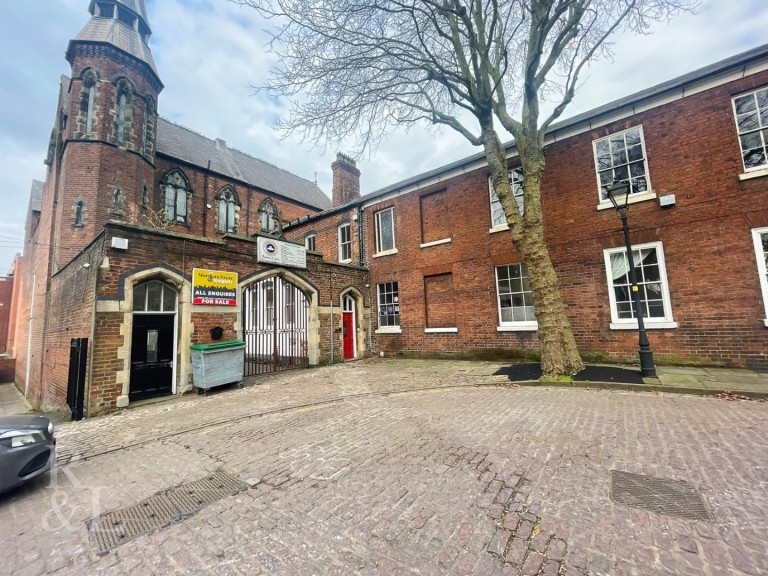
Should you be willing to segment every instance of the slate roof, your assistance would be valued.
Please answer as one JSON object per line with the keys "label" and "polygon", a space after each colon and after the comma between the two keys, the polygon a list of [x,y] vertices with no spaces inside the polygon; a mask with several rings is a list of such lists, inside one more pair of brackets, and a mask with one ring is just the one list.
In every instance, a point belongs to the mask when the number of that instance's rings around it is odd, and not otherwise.
{"label": "slate roof", "polygon": [[204,169],[210,164],[210,170],[222,175],[241,181],[262,189],[300,202],[323,211],[331,206],[331,201],[316,184],[242,152],[228,147],[225,141],[220,139],[212,140],[193,131],[162,118],[158,118],[156,148],[158,153],[189,163]]}
{"label": "slate roof", "polygon": [[[108,43],[129,54],[148,65],[157,77],[159,77],[155,63],[149,47],[142,38],[140,32],[113,18],[109,18],[92,16],[83,29],[70,43],[70,49],[73,42],[91,42]],[[118,3],[141,16],[148,27],[143,0],[119,0]],[[91,13],[95,2],[91,2]]]}
{"label": "slate roof", "polygon": [[41,212],[42,208],[42,203],[43,191],[44,183],[40,181],[33,179],[30,194],[30,207],[32,211]]}

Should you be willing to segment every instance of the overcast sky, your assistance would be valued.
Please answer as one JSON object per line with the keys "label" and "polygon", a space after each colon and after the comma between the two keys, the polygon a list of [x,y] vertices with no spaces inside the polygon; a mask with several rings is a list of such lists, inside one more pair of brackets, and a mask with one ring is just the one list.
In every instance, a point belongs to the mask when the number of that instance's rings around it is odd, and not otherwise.
{"label": "overcast sky", "polygon": [[[158,103],[160,115],[211,138],[223,138],[229,145],[314,181],[330,196],[331,184],[330,166],[337,149],[312,149],[295,138],[283,139],[271,126],[283,112],[280,103],[254,94],[248,86],[262,83],[269,71],[272,57],[265,52],[264,24],[252,9],[240,8],[222,0],[146,0],[152,32],[150,44],[164,87]],[[64,56],[68,41],[79,33],[89,18],[88,0],[0,0],[0,145],[0,275],[10,270],[14,254],[22,250],[23,227],[32,179],[45,179],[43,160],[53,123],[60,75],[71,73]],[[650,36],[616,38],[614,60],[595,63],[582,75],[583,87],[564,117],[581,112],[765,43],[768,26],[768,3],[763,0],[704,0],[697,15],[682,15],[668,23],[655,25]],[[448,130],[437,133],[416,129],[390,137],[371,157],[358,160],[363,194],[479,151]],[[341,151],[355,153],[341,145]]]}

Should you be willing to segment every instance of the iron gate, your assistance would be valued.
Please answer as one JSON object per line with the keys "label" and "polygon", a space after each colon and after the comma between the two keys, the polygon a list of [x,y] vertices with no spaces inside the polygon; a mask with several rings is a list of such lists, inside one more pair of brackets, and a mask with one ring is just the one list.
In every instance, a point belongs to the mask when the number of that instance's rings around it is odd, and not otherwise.
{"label": "iron gate", "polygon": [[84,392],[87,363],[88,343],[88,338],[72,338],[70,342],[70,354],[68,374],[67,399],[67,404],[71,410],[72,420],[81,420],[84,416]]}
{"label": "iron gate", "polygon": [[247,376],[305,367],[308,366],[308,303],[306,295],[297,287],[280,277],[276,276],[262,280],[251,285],[244,290],[243,323],[246,346],[244,375]]}

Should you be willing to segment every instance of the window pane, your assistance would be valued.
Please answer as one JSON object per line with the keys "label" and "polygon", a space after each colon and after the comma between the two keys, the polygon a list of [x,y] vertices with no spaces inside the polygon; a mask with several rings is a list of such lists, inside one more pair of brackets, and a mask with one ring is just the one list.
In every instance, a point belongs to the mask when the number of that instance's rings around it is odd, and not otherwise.
{"label": "window pane", "polygon": [[147,286],[148,294],[147,311],[161,311],[162,284],[158,282],[150,282]]}
{"label": "window pane", "polygon": [[187,210],[187,200],[186,191],[182,189],[177,190],[176,205],[176,221],[181,222],[186,222]]}
{"label": "window pane", "polygon": [[521,322],[534,322],[535,318],[533,295],[530,289],[526,270],[522,264],[507,265],[496,268],[497,280],[497,286],[500,322],[504,323]]}
{"label": "window pane", "polygon": [[757,112],[756,111],[738,116],[738,124],[739,132],[743,132],[749,130],[753,130],[759,128],[759,124]]}
{"label": "window pane", "polygon": [[378,229],[378,238],[379,242],[378,251],[384,251],[394,249],[394,240],[392,216],[394,211],[390,210],[387,210],[382,212],[377,213]]}
{"label": "window pane", "polygon": [[168,286],[163,285],[163,311],[170,312],[175,311],[176,307],[176,295],[175,291]]}
{"label": "window pane", "polygon": [[133,309],[135,311],[145,311],[146,299],[146,284],[142,284],[134,288]]}
{"label": "window pane", "polygon": [[746,112],[756,110],[756,103],[755,98],[753,94],[749,94],[749,95],[736,98],[735,101],[735,106],[737,114],[742,114]]}

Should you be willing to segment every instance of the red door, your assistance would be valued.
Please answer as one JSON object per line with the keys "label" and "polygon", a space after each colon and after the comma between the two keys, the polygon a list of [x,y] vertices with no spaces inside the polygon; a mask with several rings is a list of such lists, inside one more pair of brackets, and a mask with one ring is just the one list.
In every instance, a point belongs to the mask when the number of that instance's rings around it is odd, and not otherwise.
{"label": "red door", "polygon": [[343,339],[344,359],[353,359],[355,354],[354,345],[354,340],[355,334],[353,320],[353,312],[343,312]]}

